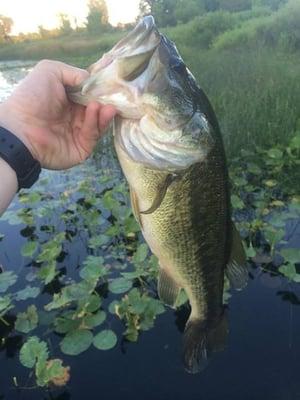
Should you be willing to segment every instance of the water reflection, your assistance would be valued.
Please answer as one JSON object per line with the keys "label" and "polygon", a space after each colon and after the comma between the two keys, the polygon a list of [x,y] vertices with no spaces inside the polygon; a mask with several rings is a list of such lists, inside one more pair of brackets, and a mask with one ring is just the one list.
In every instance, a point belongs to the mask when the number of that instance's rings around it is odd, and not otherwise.
{"label": "water reflection", "polygon": [[300,297],[295,294],[294,292],[285,290],[287,291],[278,291],[277,294],[283,301],[285,301],[289,302],[294,305],[300,305]]}

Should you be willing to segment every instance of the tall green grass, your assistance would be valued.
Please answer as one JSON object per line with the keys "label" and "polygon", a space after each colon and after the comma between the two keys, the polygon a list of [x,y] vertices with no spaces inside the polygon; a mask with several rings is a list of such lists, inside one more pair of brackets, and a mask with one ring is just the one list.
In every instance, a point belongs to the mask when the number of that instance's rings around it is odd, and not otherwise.
{"label": "tall green grass", "polygon": [[33,41],[8,44],[0,44],[0,61],[13,60],[38,60],[46,58],[65,60],[71,57],[94,57],[94,59],[98,59],[101,54],[109,50],[124,34],[124,33],[116,31],[114,32],[101,34],[101,36],[97,37],[79,34],[75,34],[68,36],[59,37]]}
{"label": "tall green grass", "polygon": [[[286,144],[296,131],[300,132],[300,23],[300,0],[290,0],[287,5],[274,12],[267,8],[258,8],[237,13],[222,11],[206,14],[187,23],[163,30],[177,45],[186,63],[210,99],[218,117],[229,157],[234,156],[243,149],[259,145],[266,148],[278,143]],[[0,60],[19,59],[25,60],[46,58],[59,59],[84,68],[99,58],[100,54],[110,49],[125,33],[119,32],[104,33],[99,37],[92,37],[82,34],[78,34],[41,41],[4,45],[0,46]]]}
{"label": "tall green grass", "polygon": [[300,62],[300,55],[288,56],[264,48],[252,50],[207,51],[181,47],[181,52],[188,66],[195,76],[199,85],[204,89],[211,101],[218,117],[228,154],[232,156],[236,155],[244,148],[257,146],[270,147],[278,143],[286,144],[298,129],[300,135],[300,70],[298,66]]}

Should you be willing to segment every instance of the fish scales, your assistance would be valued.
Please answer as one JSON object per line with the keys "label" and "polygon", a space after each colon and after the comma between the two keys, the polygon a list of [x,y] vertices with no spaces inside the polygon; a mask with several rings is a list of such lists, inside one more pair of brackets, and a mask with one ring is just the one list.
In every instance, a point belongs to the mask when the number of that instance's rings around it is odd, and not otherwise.
{"label": "fish scales", "polygon": [[225,346],[228,332],[227,319],[222,300],[225,271],[234,287],[239,289],[245,286],[247,279],[247,270],[245,266],[245,256],[240,237],[231,220],[229,186],[224,148],[216,116],[205,94],[198,86],[195,79],[182,60],[174,43],[158,31],[151,16],[147,16],[138,23],[137,27],[117,44],[97,62],[89,68],[90,77],[77,86],[69,89],[69,99],[81,104],[87,104],[91,101],[114,105],[118,113],[114,122],[114,143],[121,166],[130,187],[131,202],[135,216],[140,225],[146,241],[159,261],[158,293],[162,301],[174,307],[180,289],[184,287],[191,306],[191,312],[185,328],[183,340],[183,359],[186,369],[193,374],[204,368],[212,353],[222,350]]}

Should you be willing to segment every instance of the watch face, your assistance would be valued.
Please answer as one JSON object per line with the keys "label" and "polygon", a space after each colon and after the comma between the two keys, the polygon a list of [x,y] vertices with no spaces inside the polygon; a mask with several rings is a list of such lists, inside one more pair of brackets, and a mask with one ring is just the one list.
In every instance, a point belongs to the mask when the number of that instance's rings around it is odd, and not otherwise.
{"label": "watch face", "polygon": [[41,167],[39,162],[32,157],[32,155],[23,142],[16,137],[13,133],[2,127],[0,127],[0,155],[11,167],[16,173],[18,181],[18,191],[22,188],[28,188],[32,186],[37,180],[41,171]]}

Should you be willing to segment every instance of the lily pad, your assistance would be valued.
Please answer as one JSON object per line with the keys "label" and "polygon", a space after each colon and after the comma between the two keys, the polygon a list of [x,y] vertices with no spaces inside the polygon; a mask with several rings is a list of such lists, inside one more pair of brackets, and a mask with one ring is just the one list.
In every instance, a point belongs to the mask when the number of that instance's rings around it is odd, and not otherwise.
{"label": "lily pad", "polygon": [[298,263],[300,263],[300,250],[296,248],[282,248],[280,252],[281,254],[287,262],[295,264]]}
{"label": "lily pad", "polygon": [[31,258],[36,251],[38,246],[37,242],[33,241],[29,241],[22,246],[21,251],[21,255],[24,257],[29,257]]}
{"label": "lily pad", "polygon": [[16,299],[17,301],[26,300],[30,298],[35,298],[39,295],[40,291],[40,288],[38,287],[32,287],[29,285],[23,289],[17,292],[16,295]]}
{"label": "lily pad", "polygon": [[75,331],[74,331],[66,335],[64,339],[61,341],[60,346],[62,352],[68,355],[77,355],[85,351],[89,348],[93,341],[93,335],[91,331],[84,329],[80,329]]}
{"label": "lily pad", "polygon": [[131,289],[132,285],[132,281],[128,280],[124,278],[118,278],[109,283],[109,289],[112,293],[119,294],[124,293]]}
{"label": "lily pad", "polygon": [[17,318],[15,324],[15,329],[23,333],[27,333],[31,331],[37,327],[38,322],[38,318],[37,309],[35,305],[32,305],[28,307],[26,312],[17,314]]}
{"label": "lily pad", "polygon": [[20,361],[22,365],[28,368],[33,368],[38,359],[41,360],[46,360],[48,357],[48,348],[46,342],[42,341],[37,337],[36,336],[32,336],[24,343],[20,351]]}
{"label": "lily pad", "polygon": [[0,274],[0,293],[3,293],[11,286],[17,281],[17,275],[15,274],[11,271],[6,271]]}
{"label": "lily pad", "polygon": [[102,350],[108,350],[112,348],[116,345],[117,341],[117,337],[115,333],[111,330],[103,330],[94,337],[93,344],[97,349]]}

